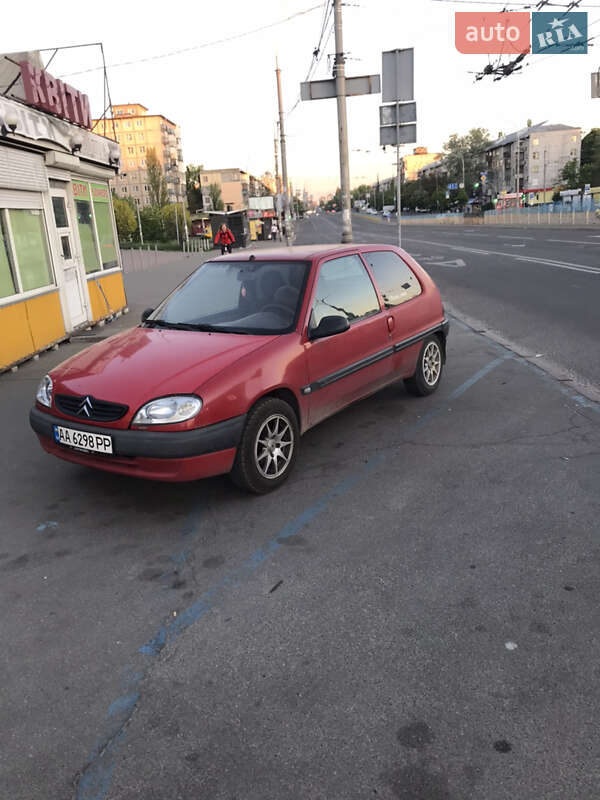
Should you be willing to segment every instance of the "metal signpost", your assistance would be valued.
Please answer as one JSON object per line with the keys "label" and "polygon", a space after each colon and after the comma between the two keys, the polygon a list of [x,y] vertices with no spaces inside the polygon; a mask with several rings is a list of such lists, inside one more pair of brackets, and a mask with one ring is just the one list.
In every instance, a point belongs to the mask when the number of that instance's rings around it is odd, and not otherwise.
{"label": "metal signpost", "polygon": [[591,96],[594,100],[600,98],[600,67],[597,73],[591,73]]}
{"label": "metal signpost", "polygon": [[342,36],[342,0],[334,0],[335,51],[334,78],[328,80],[305,82],[301,84],[301,100],[323,99],[337,97],[340,165],[340,185],[342,205],[342,243],[352,242],[352,225],[350,209],[350,193],[347,120],[346,111],[346,96],[376,93],[380,93],[380,76],[375,75],[345,78],[345,57]]}
{"label": "metal signpost", "polygon": [[400,144],[416,143],[417,138],[416,131],[416,102],[414,102],[414,48],[407,48],[382,52],[382,101],[393,105],[380,106],[380,146],[395,145],[397,173],[396,181],[398,236],[398,246],[401,247],[401,175]]}

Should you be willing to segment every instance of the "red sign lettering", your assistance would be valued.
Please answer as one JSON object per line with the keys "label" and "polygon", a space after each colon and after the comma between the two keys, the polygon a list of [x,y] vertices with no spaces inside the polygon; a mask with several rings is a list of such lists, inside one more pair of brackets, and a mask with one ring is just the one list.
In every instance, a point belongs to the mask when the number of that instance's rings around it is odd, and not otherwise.
{"label": "red sign lettering", "polygon": [[45,71],[35,67],[24,60],[20,65],[25,92],[26,102],[30,105],[36,107],[91,130],[92,126],[91,110],[88,96],[79,92],[72,87],[55,78]]}

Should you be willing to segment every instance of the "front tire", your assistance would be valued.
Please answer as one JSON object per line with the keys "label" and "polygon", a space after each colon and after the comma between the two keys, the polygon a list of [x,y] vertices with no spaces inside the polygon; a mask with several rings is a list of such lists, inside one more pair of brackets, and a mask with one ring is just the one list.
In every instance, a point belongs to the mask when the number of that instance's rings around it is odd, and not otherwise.
{"label": "front tire", "polygon": [[236,485],[247,491],[258,494],[270,492],[279,486],[287,479],[293,468],[297,455],[300,435],[298,422],[295,412],[289,404],[279,398],[267,397],[257,403],[249,413],[231,473],[231,478]]}
{"label": "front tire", "polygon": [[441,379],[443,367],[443,354],[440,340],[437,336],[431,335],[424,340],[417,362],[417,367],[414,375],[404,381],[407,391],[416,396],[425,396],[434,392],[438,387]]}

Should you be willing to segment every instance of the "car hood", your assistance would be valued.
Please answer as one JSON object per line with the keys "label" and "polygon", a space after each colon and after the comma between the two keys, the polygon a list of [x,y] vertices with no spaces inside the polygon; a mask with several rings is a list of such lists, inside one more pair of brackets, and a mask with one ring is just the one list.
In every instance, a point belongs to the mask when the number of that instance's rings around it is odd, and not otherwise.
{"label": "car hood", "polygon": [[134,408],[153,398],[173,394],[194,393],[208,380],[240,359],[263,347],[276,337],[174,330],[137,327],[92,346],[64,362],[51,372],[55,393],[90,395],[99,399],[124,404]]}

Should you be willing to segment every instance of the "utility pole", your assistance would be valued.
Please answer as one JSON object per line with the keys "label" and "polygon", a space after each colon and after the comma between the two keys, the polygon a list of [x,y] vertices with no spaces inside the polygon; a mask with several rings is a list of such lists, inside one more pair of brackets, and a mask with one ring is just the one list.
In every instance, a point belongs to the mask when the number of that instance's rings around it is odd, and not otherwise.
{"label": "utility pole", "polygon": [[342,0],[334,0],[335,53],[334,72],[336,87],[338,118],[341,197],[342,211],[342,243],[349,243],[353,241],[350,207],[348,140],[346,98],[345,60],[343,48],[342,21]]}
{"label": "utility pole", "polygon": [[281,194],[281,182],[279,172],[278,156],[278,152],[277,133],[274,138],[274,150],[275,172],[275,182],[276,194]]}
{"label": "utility pole", "polygon": [[136,200],[136,208],[137,214],[138,224],[140,235],[140,242],[142,246],[144,243],[143,236],[143,232],[141,222],[139,206],[140,205],[139,200]]}
{"label": "utility pole", "polygon": [[519,131],[517,131],[516,137],[516,143],[517,147],[516,152],[516,180],[517,208],[521,208],[520,199],[520,163],[519,158],[520,152],[520,146]]}
{"label": "utility pole", "polygon": [[184,234],[185,242],[189,247],[189,237],[187,224],[185,210],[185,195],[182,199],[182,215]]}
{"label": "utility pole", "polygon": [[284,214],[286,237],[286,243],[289,247],[289,205],[288,184],[287,159],[284,124],[284,118],[280,71],[276,57],[276,74],[279,112],[280,140],[281,147],[282,175],[284,195]]}
{"label": "utility pole", "polygon": [[402,162],[400,159],[400,147],[397,143],[396,148],[397,166],[396,187],[397,209],[397,218],[398,240],[398,247],[402,248],[401,219],[401,172]]}
{"label": "utility pole", "polygon": [[543,173],[543,202],[545,205],[546,201],[546,158],[547,152],[545,148],[544,150]]}

